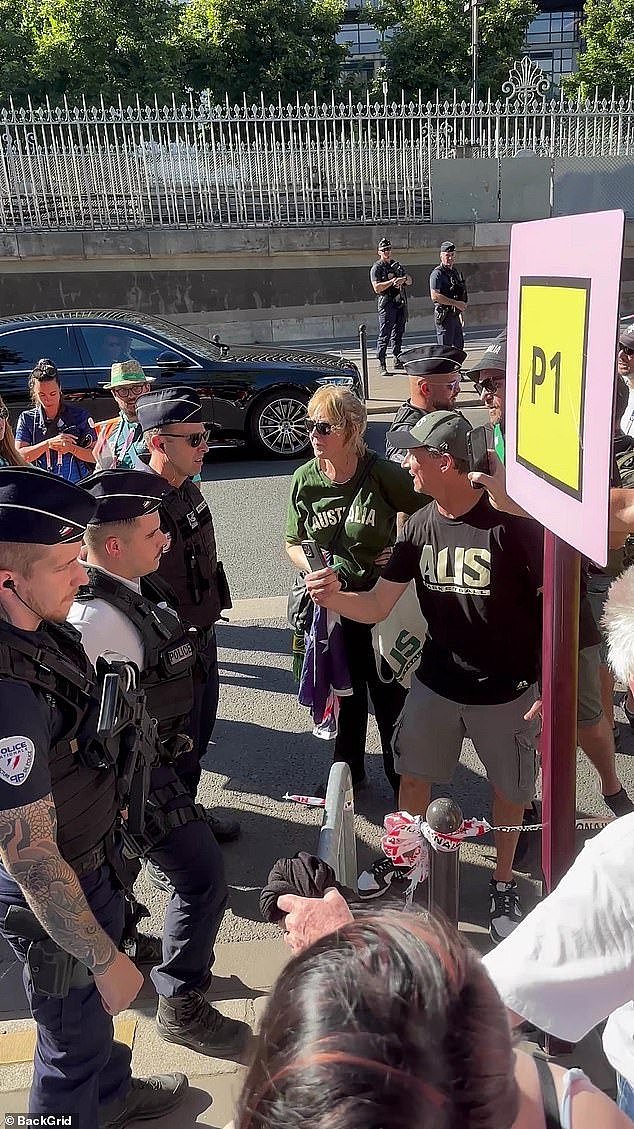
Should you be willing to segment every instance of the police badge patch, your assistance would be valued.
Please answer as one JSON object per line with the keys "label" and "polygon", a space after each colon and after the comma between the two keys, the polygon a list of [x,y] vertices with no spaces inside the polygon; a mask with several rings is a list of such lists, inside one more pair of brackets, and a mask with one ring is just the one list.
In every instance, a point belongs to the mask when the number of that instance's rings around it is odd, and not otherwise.
{"label": "police badge patch", "polygon": [[14,786],[18,786],[24,783],[28,777],[33,766],[35,755],[35,747],[33,741],[29,738],[22,735],[0,739],[0,781]]}

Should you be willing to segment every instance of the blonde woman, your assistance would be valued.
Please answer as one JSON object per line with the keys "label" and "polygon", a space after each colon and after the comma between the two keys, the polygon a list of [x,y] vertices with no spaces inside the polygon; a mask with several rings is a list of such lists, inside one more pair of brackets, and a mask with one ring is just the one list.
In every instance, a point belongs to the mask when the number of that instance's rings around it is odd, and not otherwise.
{"label": "blonde woman", "polygon": [[9,411],[0,396],[0,468],[10,466],[18,466],[25,465],[23,458],[21,457],[16,448],[13,432],[9,420]]}
{"label": "blonde woman", "polygon": [[[414,513],[427,500],[414,492],[411,476],[398,465],[378,457],[357,492],[356,483],[369,456],[364,439],[367,421],[365,406],[352,392],[330,384],[320,389],[309,402],[306,423],[315,456],[293,474],[286,527],[286,550],[295,568],[302,572],[311,571],[300,542],[310,539],[323,549],[332,549],[340,580],[349,591],[369,590],[378,578],[396,538],[397,512]],[[348,762],[356,790],[365,784],[365,748],[369,694],[373,704],[381,739],[385,772],[397,796],[399,779],[395,771],[391,746],[393,728],[404,702],[405,692],[397,681],[382,682],[377,673],[370,626],[342,618],[344,642],[354,694],[339,699],[339,718],[333,760]],[[335,546],[330,539],[346,506],[351,506]]]}

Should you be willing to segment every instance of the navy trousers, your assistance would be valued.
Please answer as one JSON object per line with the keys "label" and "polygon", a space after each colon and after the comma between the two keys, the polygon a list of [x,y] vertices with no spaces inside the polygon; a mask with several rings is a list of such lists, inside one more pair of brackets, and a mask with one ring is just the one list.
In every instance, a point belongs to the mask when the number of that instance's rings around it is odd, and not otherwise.
{"label": "navy trousers", "polygon": [[191,751],[180,756],[177,765],[178,774],[193,799],[195,798],[201,774],[201,761],[205,754],[213,731],[217,715],[219,692],[219,681],[215,630],[212,628],[205,646],[199,655],[194,670],[194,706],[186,732],[193,739],[193,747]]}
{"label": "navy trousers", "polygon": [[[130,1048],[113,1040],[113,1019],[104,1009],[101,997],[93,983],[83,988],[71,988],[66,998],[60,1000],[43,996],[34,991],[26,965],[23,974],[24,984],[32,1015],[37,1025],[37,1037],[34,1061],[34,1073],[29,1102],[29,1113],[33,1115],[72,1115],[73,1129],[96,1129],[99,1123],[99,1109],[126,1096],[130,1083]],[[122,892],[107,865],[81,878],[81,884],[89,905],[99,924],[118,946],[122,934],[124,908]],[[0,869],[0,920],[4,920],[5,912],[11,904],[25,904],[18,886]],[[0,927],[0,931],[21,960],[25,961],[28,944]]]}
{"label": "navy trousers", "polygon": [[459,316],[450,313],[446,318],[442,325],[435,325],[438,344],[463,350],[464,340],[463,328]]}
{"label": "navy trousers", "polygon": [[407,307],[403,305],[397,305],[390,303],[378,310],[378,332],[376,348],[376,354],[382,368],[385,364],[388,346],[391,340],[393,356],[397,359],[401,353],[403,337],[407,320]]}
{"label": "navy trousers", "polygon": [[[166,911],[162,940],[162,963],[152,969],[151,978],[159,995],[170,998],[198,988],[213,963],[215,941],[228,898],[228,893],[221,851],[208,822],[198,819],[175,829],[147,855],[170,879],[173,889]],[[152,788],[161,788],[179,782],[173,767],[167,765],[155,767],[152,773]],[[173,809],[192,802],[189,793],[184,791],[182,800],[174,799],[166,806]]]}

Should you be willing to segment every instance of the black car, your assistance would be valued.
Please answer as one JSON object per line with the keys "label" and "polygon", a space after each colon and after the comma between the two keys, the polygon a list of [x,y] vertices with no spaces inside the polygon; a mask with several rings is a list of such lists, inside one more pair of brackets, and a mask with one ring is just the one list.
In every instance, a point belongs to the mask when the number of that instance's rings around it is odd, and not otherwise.
{"label": "black car", "polygon": [[335,355],[273,346],[233,346],[222,343],[216,335],[212,340],[149,315],[113,310],[82,311],[39,313],[0,319],[0,394],[14,417],[28,404],[27,381],[34,364],[42,357],[50,358],[57,365],[65,398],[82,403],[97,422],[116,415],[116,405],[110,393],[101,386],[109,380],[111,363],[136,358],[147,375],[163,383],[185,383],[196,388],[203,399],[204,420],[211,432],[211,447],[239,446],[251,441],[266,454],[278,457],[300,457],[310,448],[304,423],[308,401],[321,384],[343,384],[362,398],[362,383],[357,365]]}

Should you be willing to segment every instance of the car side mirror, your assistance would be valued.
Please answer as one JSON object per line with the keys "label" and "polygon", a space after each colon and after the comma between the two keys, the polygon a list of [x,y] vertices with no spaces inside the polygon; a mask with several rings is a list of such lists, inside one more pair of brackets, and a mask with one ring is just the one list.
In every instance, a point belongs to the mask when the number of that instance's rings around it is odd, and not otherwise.
{"label": "car side mirror", "polygon": [[178,355],[167,351],[158,355],[156,359],[156,365],[161,369],[169,371],[179,371],[186,370],[192,367],[189,361]]}

